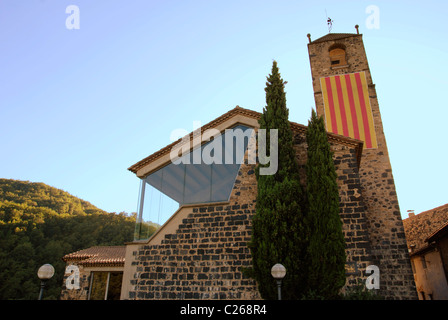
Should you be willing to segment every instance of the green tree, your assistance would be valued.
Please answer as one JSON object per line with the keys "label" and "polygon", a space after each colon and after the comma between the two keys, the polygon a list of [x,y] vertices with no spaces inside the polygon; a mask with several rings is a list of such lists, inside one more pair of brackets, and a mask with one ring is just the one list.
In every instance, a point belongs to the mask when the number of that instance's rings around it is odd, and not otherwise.
{"label": "green tree", "polygon": [[345,283],[345,243],[340,216],[339,197],[337,182],[337,176],[334,165],[333,157],[322,117],[318,117],[314,109],[308,125],[306,136],[308,146],[306,170],[307,180],[306,192],[308,201],[307,206],[307,224],[310,231],[310,238],[307,255],[307,260],[309,264],[307,273],[308,287],[314,296],[318,296],[327,299],[335,298]]}
{"label": "green tree", "polygon": [[282,79],[276,62],[274,60],[271,73],[267,78],[266,89],[266,106],[259,122],[261,129],[266,129],[266,148],[269,149],[272,129],[278,130],[278,169],[276,173],[271,175],[261,175],[259,169],[273,164],[258,164],[256,172],[258,190],[256,212],[252,220],[253,226],[252,238],[249,244],[253,260],[253,267],[246,273],[257,281],[261,296],[265,299],[277,299],[277,285],[271,275],[271,269],[274,264],[279,263],[283,264],[287,270],[282,286],[284,299],[297,299],[301,297],[304,280],[303,266],[305,262],[302,258],[307,241],[303,223],[303,216],[301,208],[303,204],[302,191],[299,180],[299,169],[293,146],[293,136],[290,124],[288,120],[289,111],[286,106],[285,83]]}
{"label": "green tree", "polygon": [[38,297],[40,282],[36,274],[39,267],[45,263],[51,263],[55,269],[55,275],[49,280],[43,299],[59,299],[65,267],[65,263],[61,259],[65,254],[93,246],[104,245],[124,245],[125,242],[132,241],[135,222],[135,216],[129,216],[125,213],[116,214],[103,211],[89,203],[73,196],[64,191],[39,183],[6,179],[0,179],[0,300],[9,299],[29,299],[34,300]]}

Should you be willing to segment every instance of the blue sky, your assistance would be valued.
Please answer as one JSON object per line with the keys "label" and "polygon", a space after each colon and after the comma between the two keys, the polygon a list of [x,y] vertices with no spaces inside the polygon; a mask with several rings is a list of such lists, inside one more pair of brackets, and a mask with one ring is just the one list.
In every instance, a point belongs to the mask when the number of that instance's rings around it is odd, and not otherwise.
{"label": "blue sky", "polygon": [[[237,105],[258,111],[265,105],[264,86],[275,58],[286,85],[290,120],[306,125],[314,105],[307,46],[307,32],[314,39],[327,34],[326,14],[334,20],[332,32],[355,33],[354,25],[359,24],[377,93],[402,215],[407,218],[407,210],[423,211],[448,203],[445,184],[448,180],[446,139],[448,111],[445,94],[448,82],[446,78],[448,45],[445,18],[448,6],[445,1],[256,1],[210,0],[206,1],[42,0],[0,0],[0,177],[41,182],[63,189],[109,212],[137,211],[138,178],[126,168],[170,143],[170,134],[175,129],[193,130],[193,121],[209,122]],[[80,29],[66,28],[66,9],[70,4],[79,7]],[[379,28],[369,28],[366,7],[374,4],[379,10]]]}

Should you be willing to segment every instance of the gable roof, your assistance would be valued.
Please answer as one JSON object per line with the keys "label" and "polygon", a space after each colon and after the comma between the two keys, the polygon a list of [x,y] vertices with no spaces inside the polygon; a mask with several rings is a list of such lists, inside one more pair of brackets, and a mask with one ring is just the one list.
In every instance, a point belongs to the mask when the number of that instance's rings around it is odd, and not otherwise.
{"label": "gable roof", "polygon": [[415,246],[412,251],[415,253],[420,250],[425,249],[428,245],[427,240],[432,237],[448,223],[448,203],[430,210],[425,211],[421,213],[403,220],[403,224],[408,247]]}
{"label": "gable roof", "polygon": [[427,237],[425,241],[429,243],[430,243],[443,237],[447,235],[448,233],[448,220],[444,225],[435,231],[429,236]]}
{"label": "gable roof", "polygon": [[65,262],[74,261],[79,265],[88,266],[124,266],[125,259],[126,247],[124,246],[96,246],[81,250],[66,255],[61,259]]}
{"label": "gable roof", "polygon": [[[258,112],[237,106],[221,116],[206,124],[199,129],[192,132],[188,135],[188,141],[192,141],[198,135],[211,128],[223,127],[228,128],[232,126],[236,123],[241,123],[242,121],[246,124],[250,123],[253,127],[258,127],[258,121],[261,117],[262,114]],[[162,158],[168,156],[172,148],[182,142],[182,138],[181,138],[143,159],[128,168],[128,170],[140,176],[144,176],[166,164],[169,159],[162,162],[150,170],[142,170],[146,167]],[[361,157],[363,145],[362,141],[336,134],[328,132],[329,141],[332,142],[357,148],[357,160],[359,165]],[[307,129],[307,126],[290,121],[291,127],[292,130],[298,133],[305,133]]]}
{"label": "gable roof", "polygon": [[343,39],[349,37],[358,36],[362,36],[361,34],[345,33],[330,33],[317,39],[313,41],[311,41],[311,44],[314,43],[324,42],[329,41],[333,41]]}
{"label": "gable roof", "polygon": [[[207,129],[215,128],[219,125],[223,123],[227,120],[238,115],[242,115],[246,117],[258,120],[259,116],[259,113],[248,109],[243,109],[238,106],[212,121],[204,125],[198,130],[193,131],[189,135],[189,141],[192,141],[194,137],[200,134],[202,135]],[[128,170],[136,174],[138,170],[168,154],[169,154],[172,148],[182,142],[183,137],[165,147],[143,159],[128,168]]]}

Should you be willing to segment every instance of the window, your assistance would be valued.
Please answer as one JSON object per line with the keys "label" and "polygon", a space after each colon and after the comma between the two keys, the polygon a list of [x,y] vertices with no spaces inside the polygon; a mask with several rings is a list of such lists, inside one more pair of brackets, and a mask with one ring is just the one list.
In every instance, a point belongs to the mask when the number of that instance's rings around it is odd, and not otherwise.
{"label": "window", "polygon": [[331,46],[329,50],[330,61],[332,67],[337,66],[346,66],[347,64],[345,47],[341,45],[336,44],[336,45]]}
{"label": "window", "polygon": [[148,228],[141,226],[151,221],[161,225],[182,205],[188,204],[207,203],[228,201],[235,181],[252,133],[253,129],[243,125],[239,125],[231,129],[227,129],[223,134],[215,136],[214,139],[181,156],[178,161],[172,162],[144,178],[141,182],[135,240],[149,239]]}
{"label": "window", "polygon": [[91,275],[89,296],[89,300],[120,300],[122,280],[123,272],[92,272]]}

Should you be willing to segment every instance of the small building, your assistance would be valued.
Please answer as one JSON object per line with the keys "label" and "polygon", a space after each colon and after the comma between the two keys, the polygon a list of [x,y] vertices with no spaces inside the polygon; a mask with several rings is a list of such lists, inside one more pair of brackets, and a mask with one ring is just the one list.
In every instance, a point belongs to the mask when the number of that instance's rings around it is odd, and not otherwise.
{"label": "small building", "polygon": [[422,300],[448,300],[448,204],[423,212],[417,215],[411,213],[409,218],[403,220],[406,235],[410,254],[411,263],[419,299]]}
{"label": "small building", "polygon": [[61,296],[61,300],[120,300],[123,275],[126,247],[124,246],[96,246],[68,254],[62,258],[66,263],[66,273],[64,276]]}

